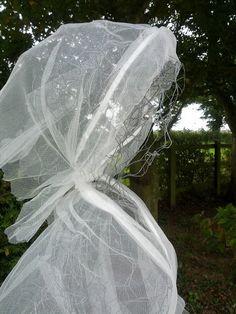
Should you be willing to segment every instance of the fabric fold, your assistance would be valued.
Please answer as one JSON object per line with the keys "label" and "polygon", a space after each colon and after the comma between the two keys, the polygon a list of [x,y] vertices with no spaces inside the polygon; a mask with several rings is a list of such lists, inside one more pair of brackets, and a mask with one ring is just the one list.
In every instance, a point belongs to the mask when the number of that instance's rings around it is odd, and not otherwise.
{"label": "fabric fold", "polygon": [[46,188],[42,191],[30,201],[26,202],[23,206],[19,215],[15,223],[6,229],[5,232],[8,238],[11,243],[26,242],[30,240],[53,211],[56,205],[60,200],[63,196],[73,185],[73,184],[59,188],[55,188],[51,187]]}
{"label": "fabric fold", "polygon": [[0,288],[0,308],[3,313],[66,314],[77,313],[88,314],[183,314],[184,302],[178,296],[176,284],[177,264],[175,250],[144,204],[133,192],[113,178],[119,174],[130,164],[148,136],[155,120],[166,130],[168,119],[165,96],[176,82],[181,63],[176,54],[176,40],[171,31],[164,27],[159,28],[150,26],[111,22],[103,20],[89,23],[63,25],[53,34],[23,54],[19,59],[6,85],[0,93],[0,165],[6,173],[5,178],[12,183],[13,190],[19,199],[27,198],[15,223],[5,231],[11,243],[29,241],[46,222],[45,227],[19,261]]}

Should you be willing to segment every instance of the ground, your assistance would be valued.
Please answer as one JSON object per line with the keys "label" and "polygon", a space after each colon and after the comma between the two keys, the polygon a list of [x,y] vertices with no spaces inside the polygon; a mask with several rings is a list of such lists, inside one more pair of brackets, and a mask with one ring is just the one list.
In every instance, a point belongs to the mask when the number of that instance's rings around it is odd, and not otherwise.
{"label": "ground", "polygon": [[223,202],[212,200],[203,200],[198,198],[179,202],[175,209],[169,210],[165,203],[161,202],[159,208],[159,224],[175,247],[178,260],[178,292],[186,300],[186,307],[190,314],[230,314],[236,313],[236,281],[235,260],[231,252],[217,253],[207,247],[204,236],[201,234],[199,226],[193,222],[193,216],[203,210],[209,214],[214,213],[217,207],[221,206]]}

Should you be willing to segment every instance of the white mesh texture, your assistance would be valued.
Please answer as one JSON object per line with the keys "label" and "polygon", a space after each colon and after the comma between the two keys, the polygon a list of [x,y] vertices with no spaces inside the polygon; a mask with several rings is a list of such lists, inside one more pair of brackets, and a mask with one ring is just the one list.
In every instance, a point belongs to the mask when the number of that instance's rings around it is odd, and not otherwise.
{"label": "white mesh texture", "polygon": [[160,103],[164,93],[176,79],[180,65],[176,52],[175,36],[166,28],[153,28],[147,25],[137,25],[99,21],[89,23],[63,25],[51,36],[23,54],[19,59],[8,81],[0,95],[0,166],[4,169],[5,179],[11,181],[13,193],[20,199],[33,198],[25,204],[15,224],[6,229],[10,242],[29,241],[46,219],[53,221],[26,252],[3,284],[0,291],[0,306],[2,313],[97,313],[130,313],[134,314],[155,313],[182,313],[184,305],[177,295],[176,284],[177,265],[174,249],[141,200],[131,191],[112,178],[126,167],[144,142],[157,115],[155,104]]}

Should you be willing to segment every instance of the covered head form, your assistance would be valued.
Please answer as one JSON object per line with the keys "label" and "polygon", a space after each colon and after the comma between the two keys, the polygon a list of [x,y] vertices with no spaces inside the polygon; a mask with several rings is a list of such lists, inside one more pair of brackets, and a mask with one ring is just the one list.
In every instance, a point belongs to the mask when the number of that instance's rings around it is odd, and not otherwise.
{"label": "covered head form", "polygon": [[[133,157],[145,139],[153,121],[156,109],[151,100],[160,101],[164,92],[175,81],[179,68],[179,61],[176,55],[176,41],[174,36],[168,29],[152,27],[145,25],[136,25],[103,21],[95,21],[91,23],[63,25],[51,36],[23,54],[19,59],[7,83],[0,94],[0,168],[5,166],[5,179],[14,180],[13,191],[19,196],[25,198],[25,193],[52,176],[66,170],[75,171],[90,181],[104,174],[113,176],[124,168]],[[21,192],[22,182],[18,181],[23,178],[25,190]],[[158,87],[151,89],[155,81],[159,81]]]}
{"label": "covered head form", "polygon": [[[161,107],[164,94],[176,80],[180,66],[176,51],[176,41],[174,35],[166,28],[158,28],[147,25],[137,25],[104,21],[96,21],[89,23],[63,25],[52,35],[22,55],[19,59],[7,83],[0,93],[0,167],[5,171],[5,179],[11,181],[13,193],[20,199],[32,199],[24,205],[14,225],[6,229],[10,242],[28,241],[46,220],[53,221],[26,252],[12,273],[5,281],[0,291],[0,305],[6,313],[66,313],[105,314],[182,313],[184,304],[178,296],[176,286],[176,261],[174,249],[141,200],[127,188],[112,178],[126,167],[133,158],[145,140]],[[93,182],[100,182],[99,186]]]}

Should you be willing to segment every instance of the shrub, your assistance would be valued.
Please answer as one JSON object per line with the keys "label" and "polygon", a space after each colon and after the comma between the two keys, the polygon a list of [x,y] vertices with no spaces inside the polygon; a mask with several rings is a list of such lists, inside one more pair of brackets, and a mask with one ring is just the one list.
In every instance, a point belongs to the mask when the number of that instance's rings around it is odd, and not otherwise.
{"label": "shrub", "polygon": [[14,245],[8,243],[8,239],[4,233],[4,230],[9,226],[14,223],[19,213],[22,203],[16,201],[15,197],[10,193],[10,187],[8,183],[1,180],[3,175],[0,169],[0,284],[5,278],[17,262],[20,257],[26,249],[28,245],[25,243]]}
{"label": "shrub", "polygon": [[220,207],[217,209],[217,213],[214,217],[210,218],[211,217],[205,217],[204,212],[200,214],[194,216],[193,221],[199,225],[202,233],[206,240],[209,249],[222,253],[229,249],[234,255],[236,258],[236,207],[229,203],[226,207]]}
{"label": "shrub", "polygon": [[[202,132],[182,131],[172,131],[170,134],[174,148],[176,152],[176,180],[177,192],[184,192],[190,190],[200,195],[203,193],[209,194],[209,191],[213,191],[214,184],[214,148],[200,148],[198,147],[204,144],[213,144],[217,140],[222,143],[231,144],[231,137],[230,133],[219,133],[200,131]],[[163,197],[166,197],[166,191],[167,193],[169,175],[168,168],[168,159],[169,149],[164,149],[157,159],[157,167],[160,178],[160,188]],[[230,148],[221,148],[221,182],[226,186],[230,180]]]}

